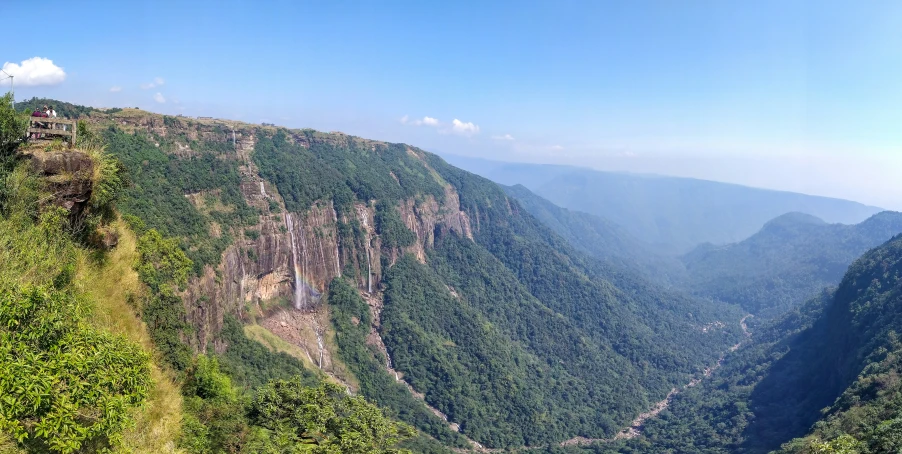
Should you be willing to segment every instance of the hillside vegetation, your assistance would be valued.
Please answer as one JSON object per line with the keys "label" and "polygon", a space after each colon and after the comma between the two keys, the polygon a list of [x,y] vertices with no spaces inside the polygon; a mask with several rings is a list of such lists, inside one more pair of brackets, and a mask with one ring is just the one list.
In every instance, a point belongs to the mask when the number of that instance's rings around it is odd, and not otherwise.
{"label": "hillside vegetation", "polygon": [[[216,265],[230,248],[256,240],[260,219],[277,219],[332,205],[338,219],[337,238],[344,282],[360,282],[366,244],[377,244],[382,261],[375,288],[385,296],[381,321],[365,317],[357,298],[336,283],[322,293],[331,310],[338,357],[347,365],[362,394],[383,406],[388,415],[406,421],[450,447],[466,445],[385,369],[389,360],[429,405],[444,412],[467,436],[490,447],[519,446],[560,441],[577,435],[610,436],[674,387],[697,375],[739,337],[737,311],[663,290],[637,274],[583,255],[530,215],[494,183],[450,166],[435,155],[401,144],[388,144],[337,134],[241,126],[242,137],[254,136],[249,162],[235,150],[223,128],[196,134],[192,121],[125,110],[120,112],[88,112],[91,130],[128,169],[131,183],[119,208],[138,235],[139,277],[148,290],[139,310],[162,360],[187,384],[198,373],[227,376],[236,392],[208,397],[186,390],[183,446],[194,451],[217,448],[244,449],[254,441],[254,420],[241,416],[241,397],[272,381],[299,376],[308,386],[323,378],[319,371],[306,371],[302,362],[246,338],[240,324],[247,321],[243,307],[218,309],[202,297],[195,304],[205,311],[224,311],[222,326],[198,324],[197,308],[182,305],[182,289],[209,274],[215,282]],[[458,203],[472,233],[437,228],[424,244],[424,232],[413,232],[400,207],[413,200],[415,216],[422,216],[420,205]],[[244,187],[251,164],[278,195],[266,205],[250,201]],[[354,213],[362,206],[373,207],[377,242],[367,241]],[[365,320],[376,326],[391,358],[372,346]],[[421,450],[440,450],[420,437],[412,444]],[[207,341],[209,360],[200,363],[195,354]],[[419,260],[403,255],[425,247]]]}
{"label": "hillside vegetation", "polygon": [[188,344],[183,334],[190,330],[179,293],[195,266],[176,238],[168,238],[147,226],[133,213],[131,224],[139,227],[138,237],[118,218],[117,205],[132,206],[134,193],[123,165],[104,148],[120,144],[113,140],[104,141],[81,123],[78,149],[70,151],[54,141],[35,145],[21,143],[26,119],[10,109],[9,95],[0,101],[0,263],[0,416],[0,448],[4,452],[132,452],[143,453],[176,452],[216,453],[220,452],[401,453],[397,444],[416,435],[412,427],[387,419],[377,407],[337,386],[324,383],[288,356],[276,354],[234,332],[223,334],[232,347],[225,354],[201,355]]}
{"label": "hillside vegetation", "polygon": [[[115,409],[101,427],[65,429],[68,439],[34,425],[35,417],[0,403],[1,443],[25,451],[90,452],[105,446],[137,452],[181,451],[190,453],[401,452],[445,453],[477,447],[612,452],[756,453],[779,449],[800,454],[850,445],[865,454],[893,447],[897,352],[894,303],[898,289],[899,238],[867,254],[850,268],[838,289],[810,297],[836,281],[854,257],[902,230],[897,213],[881,213],[856,226],[829,224],[807,215],[783,215],[740,244],[698,247],[679,261],[603,217],[558,207],[521,186],[505,188],[414,147],[330,133],[161,116],[130,109],[106,111],[72,108],[84,121],[78,129],[97,172],[50,177],[28,165],[15,140],[6,144],[0,235],[10,266],[0,280],[0,301],[17,311],[34,306],[34,312],[0,312],[9,327],[42,317],[50,323],[26,323],[39,331],[1,329],[4,367],[24,367],[26,355],[67,353],[61,335],[96,343],[90,367],[114,382],[84,379],[89,396],[110,395],[109,400],[84,400],[80,405]],[[663,400],[675,388],[682,389],[655,418],[645,420],[641,436],[580,447],[560,446],[566,439],[611,439],[639,415]],[[91,198],[67,212],[52,202],[62,183],[90,179]],[[754,336],[746,342],[738,322],[748,310],[763,319],[786,308],[790,311],[772,321],[753,322]],[[22,368],[8,374],[27,381]],[[808,431],[830,404],[826,418]],[[64,334],[47,336],[46,325]],[[783,286],[760,283],[783,278]]]}
{"label": "hillside vegetation", "polygon": [[[561,440],[577,435],[610,436],[639,411],[715,359],[724,346],[738,335],[735,327],[703,334],[702,326],[717,320],[738,318],[738,313],[664,291],[638,277],[628,278],[583,255],[537,221],[493,183],[450,166],[435,155],[398,144],[373,143],[360,139],[305,131],[291,143],[282,131],[261,136],[253,156],[263,175],[275,183],[288,209],[305,209],[317,198],[330,197],[339,213],[351,210],[355,203],[377,200],[376,226],[383,248],[410,245],[417,237],[398,219],[397,204],[406,198],[447,200],[449,190],[456,194],[474,229],[473,241],[455,232],[437,231],[433,247],[427,251],[425,265],[408,256],[388,265],[383,278],[385,297],[380,331],[395,368],[433,406],[458,423],[464,434],[488,446],[519,446]],[[344,358],[362,381],[362,392],[394,392],[372,369],[372,360],[362,348],[350,346],[350,327],[339,325],[339,345]],[[441,439],[446,438],[425,415],[419,416],[403,398],[369,394],[393,408],[396,413]],[[387,361],[380,352],[372,352],[377,364]],[[358,308],[353,314],[360,321],[364,316]],[[341,240],[360,243],[359,236]]]}
{"label": "hillside vegetation", "polygon": [[722,368],[710,379],[678,396],[660,418],[647,422],[643,438],[617,446],[597,447],[602,451],[706,453],[765,453],[776,449],[784,453],[835,453],[862,454],[898,452],[900,431],[898,419],[902,397],[898,376],[900,345],[897,334],[902,326],[902,238],[898,236],[885,244],[866,253],[850,267],[838,287],[822,294],[771,323],[759,327],[751,343],[728,356]]}
{"label": "hillside vegetation", "polygon": [[723,246],[702,245],[682,258],[690,278],[688,285],[696,295],[741,305],[748,312],[763,316],[777,315],[798,304],[828,285],[837,285],[851,262],[867,250],[880,244],[902,231],[902,213],[888,212],[879,213],[856,225],[829,224],[812,216],[799,213],[790,213],[769,221],[758,233],[741,242]]}

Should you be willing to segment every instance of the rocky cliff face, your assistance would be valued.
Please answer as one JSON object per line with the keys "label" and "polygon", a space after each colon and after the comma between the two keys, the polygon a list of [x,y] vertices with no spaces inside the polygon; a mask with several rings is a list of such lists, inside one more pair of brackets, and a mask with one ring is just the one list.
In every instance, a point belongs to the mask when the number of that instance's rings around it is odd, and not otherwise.
{"label": "rocky cliff face", "polygon": [[[384,248],[375,227],[375,200],[357,202],[349,213],[339,214],[331,200],[318,200],[305,212],[288,212],[275,184],[262,179],[251,157],[256,144],[257,126],[214,120],[192,120],[137,113],[117,116],[116,125],[127,130],[144,130],[171,144],[169,152],[180,157],[189,157],[198,153],[191,146],[202,140],[227,145],[217,157],[237,161],[240,175],[240,190],[247,204],[263,212],[256,225],[230,231],[234,241],[223,253],[219,265],[205,268],[201,276],[193,278],[182,295],[190,321],[195,328],[194,343],[197,349],[221,351],[227,347],[216,339],[227,313],[248,321],[254,318],[258,324],[306,352],[306,361],[335,375],[340,367],[332,363],[328,309],[319,302],[332,280],[341,274],[352,275],[360,293],[374,297],[380,292],[383,263],[391,264],[408,252],[425,262],[427,250],[432,247],[436,236],[450,232],[472,238],[470,219],[460,208],[458,194],[448,185],[442,203],[430,196],[407,199],[396,206],[403,223],[417,236],[414,245],[404,248]],[[289,134],[288,140],[304,147],[310,147],[304,134]],[[336,133],[329,136],[336,141],[351,140],[348,136]]]}
{"label": "rocky cliff face", "polygon": [[76,218],[85,210],[85,204],[90,198],[92,190],[92,179],[94,172],[94,162],[88,154],[77,150],[55,151],[45,151],[39,147],[32,147],[23,149],[23,155],[30,159],[32,170],[35,174],[41,177],[46,189],[50,192],[52,203],[67,210],[72,218]]}

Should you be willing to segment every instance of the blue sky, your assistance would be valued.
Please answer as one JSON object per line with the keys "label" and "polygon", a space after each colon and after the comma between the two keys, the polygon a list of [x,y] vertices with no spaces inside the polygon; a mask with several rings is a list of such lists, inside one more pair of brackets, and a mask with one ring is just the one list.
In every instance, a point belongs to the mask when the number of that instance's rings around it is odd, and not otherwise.
{"label": "blue sky", "polygon": [[[51,60],[66,76],[39,65],[28,66],[51,72],[31,86],[17,84],[16,97],[46,96],[96,106],[135,106],[162,113],[211,116],[344,132],[371,138],[411,143],[431,151],[517,161],[577,164],[603,169],[688,176],[846,198],[902,210],[902,48],[902,2],[705,1],[469,2],[379,1],[264,2],[89,1],[84,4],[46,1],[1,3],[0,16],[26,19],[5,22],[6,45],[0,52],[0,61],[20,65],[35,57]],[[40,18],[52,17],[65,10],[66,21],[53,21],[45,30],[51,38],[41,42]]]}

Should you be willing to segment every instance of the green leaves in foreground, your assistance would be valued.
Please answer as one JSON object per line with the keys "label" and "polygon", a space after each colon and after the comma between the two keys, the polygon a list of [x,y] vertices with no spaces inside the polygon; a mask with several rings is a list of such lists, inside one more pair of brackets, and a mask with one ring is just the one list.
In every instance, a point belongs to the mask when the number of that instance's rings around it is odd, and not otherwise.
{"label": "green leaves in foreground", "polygon": [[33,451],[47,451],[67,453],[83,450],[95,451],[115,445],[122,431],[130,421],[129,410],[145,400],[150,385],[148,355],[137,346],[120,337],[94,329],[82,321],[83,309],[79,301],[68,292],[28,286],[0,289],[0,431],[9,433],[21,444]]}
{"label": "green leaves in foreground", "polygon": [[270,443],[265,452],[284,452],[326,454],[356,454],[405,453],[409,451],[394,448],[397,443],[416,435],[415,429],[405,424],[394,422],[384,417],[378,408],[361,397],[349,395],[346,391],[337,385],[326,383],[316,388],[305,387],[299,379],[274,381],[259,390],[253,404],[253,417],[256,423],[271,432]]}

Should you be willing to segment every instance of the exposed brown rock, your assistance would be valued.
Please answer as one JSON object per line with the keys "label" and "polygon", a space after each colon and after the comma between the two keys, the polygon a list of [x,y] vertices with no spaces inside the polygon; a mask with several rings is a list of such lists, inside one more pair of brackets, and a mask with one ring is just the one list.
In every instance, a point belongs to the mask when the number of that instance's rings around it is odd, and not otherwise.
{"label": "exposed brown rock", "polygon": [[93,184],[92,180],[94,169],[94,163],[90,155],[76,150],[68,151],[45,151],[36,147],[32,147],[25,150],[22,154],[30,160],[31,168],[34,173],[41,177],[46,189],[50,192],[53,204],[67,210],[73,218],[83,213],[85,202],[90,199]]}

